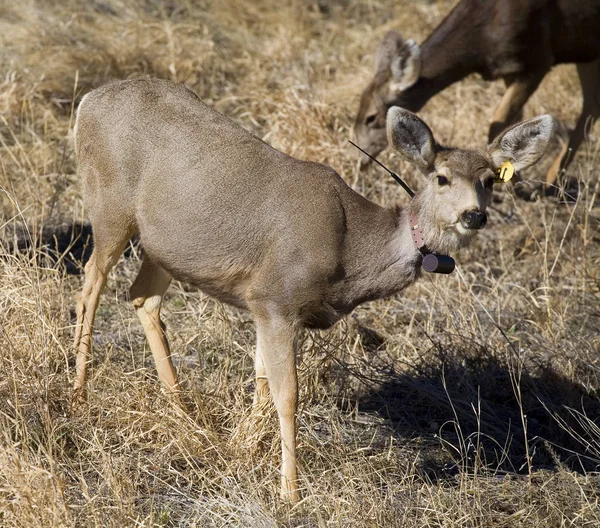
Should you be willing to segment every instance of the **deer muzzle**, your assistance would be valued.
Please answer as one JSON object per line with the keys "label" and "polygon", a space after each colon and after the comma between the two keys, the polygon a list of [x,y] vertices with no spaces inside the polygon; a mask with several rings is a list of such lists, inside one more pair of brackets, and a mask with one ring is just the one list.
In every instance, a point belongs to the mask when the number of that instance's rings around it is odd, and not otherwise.
{"label": "deer muzzle", "polygon": [[487,217],[486,213],[478,210],[472,211],[467,211],[462,214],[460,218],[460,221],[463,227],[467,229],[482,229],[486,225],[487,221]]}

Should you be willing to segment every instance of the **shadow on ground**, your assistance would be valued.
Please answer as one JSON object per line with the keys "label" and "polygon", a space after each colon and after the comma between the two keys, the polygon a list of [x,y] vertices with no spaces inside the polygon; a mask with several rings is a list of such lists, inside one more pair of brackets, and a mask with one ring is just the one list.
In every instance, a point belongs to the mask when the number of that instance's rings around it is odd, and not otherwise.
{"label": "shadow on ground", "polygon": [[91,255],[93,248],[91,224],[84,222],[74,222],[57,225],[47,225],[38,230],[31,227],[19,227],[9,234],[5,234],[3,246],[7,249],[7,253],[24,255],[37,265],[57,268],[64,267],[67,274],[83,274],[83,267]]}
{"label": "shadow on ground", "polygon": [[[90,222],[74,222],[65,224],[44,227],[37,231],[30,229],[20,228],[7,237],[6,247],[9,253],[17,253],[26,255],[38,265],[59,268],[63,267],[67,274],[74,275],[82,274],[86,263],[92,254],[93,248],[92,228]],[[124,253],[126,257],[132,255],[132,249],[137,243],[136,239],[128,245]]]}
{"label": "shadow on ground", "polygon": [[[516,361],[499,359],[486,349],[473,350],[457,348],[450,350],[437,349],[438,360],[434,366],[431,353],[426,354],[429,362],[414,366],[412,372],[398,373],[388,368],[380,372],[372,372],[371,379],[378,378],[377,388],[368,388],[360,392],[355,403],[361,413],[375,413],[386,420],[401,443],[419,437],[429,444],[437,443],[440,448],[423,452],[422,471],[433,481],[451,476],[461,469],[473,468],[476,462],[494,471],[513,473],[527,473],[527,451],[533,469],[554,469],[561,464],[577,472],[599,471],[600,467],[600,395],[589,391],[558,373],[549,364],[529,365],[521,371],[520,380],[517,375]],[[352,373],[353,366],[343,367]]]}

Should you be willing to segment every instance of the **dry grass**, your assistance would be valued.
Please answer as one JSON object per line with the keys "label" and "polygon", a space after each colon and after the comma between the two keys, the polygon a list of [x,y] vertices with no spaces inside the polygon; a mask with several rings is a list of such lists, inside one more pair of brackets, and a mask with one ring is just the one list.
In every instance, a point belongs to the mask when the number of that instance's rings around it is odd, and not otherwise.
{"label": "dry grass", "polygon": [[[381,172],[358,173],[356,153],[346,144],[360,91],[371,73],[373,51],[383,31],[392,27],[421,40],[451,7],[453,1],[419,2],[392,0],[287,1],[147,0],[27,0],[0,4],[0,189],[2,217],[0,295],[0,526],[246,526],[551,527],[600,525],[600,423],[600,294],[597,186],[600,142],[592,137],[572,168],[586,189],[574,205],[559,205],[553,200],[531,203],[516,200],[510,188],[500,191],[487,229],[473,248],[456,255],[460,271],[449,277],[426,277],[400,297],[366,305],[329,332],[307,335],[300,360],[301,404],[299,446],[304,501],[293,510],[277,499],[278,441],[276,420],[270,407],[258,422],[249,412],[253,382],[253,327],[248,315],[229,309],[178,283],[169,290],[164,312],[191,410],[188,416],[178,412],[162,397],[143,333],[125,295],[140,262],[133,246],[111,275],[97,319],[89,406],[76,415],[69,411],[74,299],[82,280],[77,271],[84,236],[65,252],[64,240],[84,218],[70,135],[73,110],[83,93],[109,79],[151,74],[187,84],[209,103],[292,156],[329,163],[356,189],[383,205],[407,200]],[[422,112],[441,142],[480,146],[503,86],[471,78],[439,94]],[[581,102],[572,66],[554,70],[527,105],[526,116],[549,112],[573,126]],[[418,188],[419,176],[389,153],[384,158]],[[35,249],[25,251],[13,241],[27,236]],[[63,254],[58,263],[43,256],[58,246]],[[526,176],[539,179],[551,157]]]}

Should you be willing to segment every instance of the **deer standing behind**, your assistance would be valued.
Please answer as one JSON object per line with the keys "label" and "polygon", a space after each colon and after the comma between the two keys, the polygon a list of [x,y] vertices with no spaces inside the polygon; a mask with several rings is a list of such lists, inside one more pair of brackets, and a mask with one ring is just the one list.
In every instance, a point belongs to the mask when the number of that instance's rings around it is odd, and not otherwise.
{"label": "deer standing behind", "polygon": [[[478,73],[485,79],[504,79],[506,91],[494,114],[489,130],[490,142],[505,128],[521,118],[523,106],[553,66],[560,63],[576,63],[583,94],[583,108],[573,133],[545,176],[549,188],[566,170],[586,132],[600,114],[600,0],[462,0],[420,46],[411,40],[404,40],[398,32],[391,31],[386,34],[375,53],[375,75],[363,92],[355,122],[355,134],[359,145],[372,155],[376,155],[387,147],[386,112],[392,106],[399,106],[417,113],[435,94],[472,73]],[[369,163],[369,158],[363,155],[361,159],[363,166]]]}
{"label": "deer standing behind", "polygon": [[132,235],[139,233],[144,250],[142,265],[129,293],[148,340],[163,388],[176,395],[179,389],[160,312],[162,297],[172,279],[187,281],[218,300],[251,311],[257,330],[255,404],[271,392],[279,418],[282,446],[282,495],[293,501],[298,500],[295,417],[297,402],[296,339],[301,328],[327,328],[364,301],[394,295],[419,277],[422,256],[413,245],[407,213],[414,213],[430,251],[451,252],[467,243],[485,223],[485,212],[492,188],[495,170],[508,159],[519,169],[537,161],[548,141],[553,123],[547,115],[513,127],[488,147],[475,152],[438,146],[429,128],[414,114],[396,107],[387,112],[390,143],[425,174],[424,187],[406,208],[385,209],[369,201],[348,187],[333,169],[317,163],[301,161],[281,153],[203,103],[187,88],[161,80],[139,79],[108,83],[85,96],[78,109],[75,136],[78,170],[84,184],[84,201],[93,228],[94,251],[86,266],[84,286],[77,307],[75,397],[84,397],[94,318],[106,278]]}

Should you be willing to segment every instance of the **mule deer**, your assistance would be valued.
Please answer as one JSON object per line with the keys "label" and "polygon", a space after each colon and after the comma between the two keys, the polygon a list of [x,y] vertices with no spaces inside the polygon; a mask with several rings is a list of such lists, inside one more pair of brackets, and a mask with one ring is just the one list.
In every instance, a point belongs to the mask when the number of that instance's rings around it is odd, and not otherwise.
{"label": "mule deer", "polygon": [[430,251],[449,252],[465,244],[486,221],[485,212],[496,168],[509,159],[517,169],[533,164],[544,150],[551,132],[551,119],[545,115],[509,129],[490,146],[477,152],[440,147],[429,129],[415,114],[396,107],[388,111],[388,130],[391,144],[426,175],[424,189],[404,208],[383,209],[355,192],[328,166],[298,160],[281,153],[203,103],[187,88],[161,80],[137,79],[110,83],[89,93],[80,103],[76,123],[75,141],[79,173],[83,180],[85,205],[93,227],[94,251],[86,266],[84,286],[77,307],[75,394],[85,395],[86,369],[89,358],[94,317],[106,278],[131,236],[138,232],[145,252],[141,268],[130,290],[131,299],[146,334],[163,387],[176,395],[179,389],[160,312],[162,298],[172,278],[190,282],[218,300],[251,311],[257,328],[255,403],[261,401],[270,389],[279,418],[282,446],[282,495],[297,500],[295,415],[297,402],[296,335],[301,328],[327,328],[362,302],[396,294],[419,277],[422,256],[413,246],[408,214],[415,215]]}
{"label": "mule deer", "polygon": [[[363,92],[355,122],[355,134],[359,145],[374,156],[387,147],[385,117],[388,109],[395,105],[417,112],[437,93],[472,73],[478,73],[485,79],[504,79],[507,89],[494,114],[489,130],[489,142],[521,115],[523,106],[554,64],[576,62],[583,95],[583,109],[569,141],[546,174],[546,186],[552,185],[567,168],[584,137],[587,127],[600,115],[600,0],[462,0],[420,46],[411,40],[405,40],[394,30],[386,34],[375,53],[375,76]],[[360,161],[366,166],[370,160],[364,155]]]}

